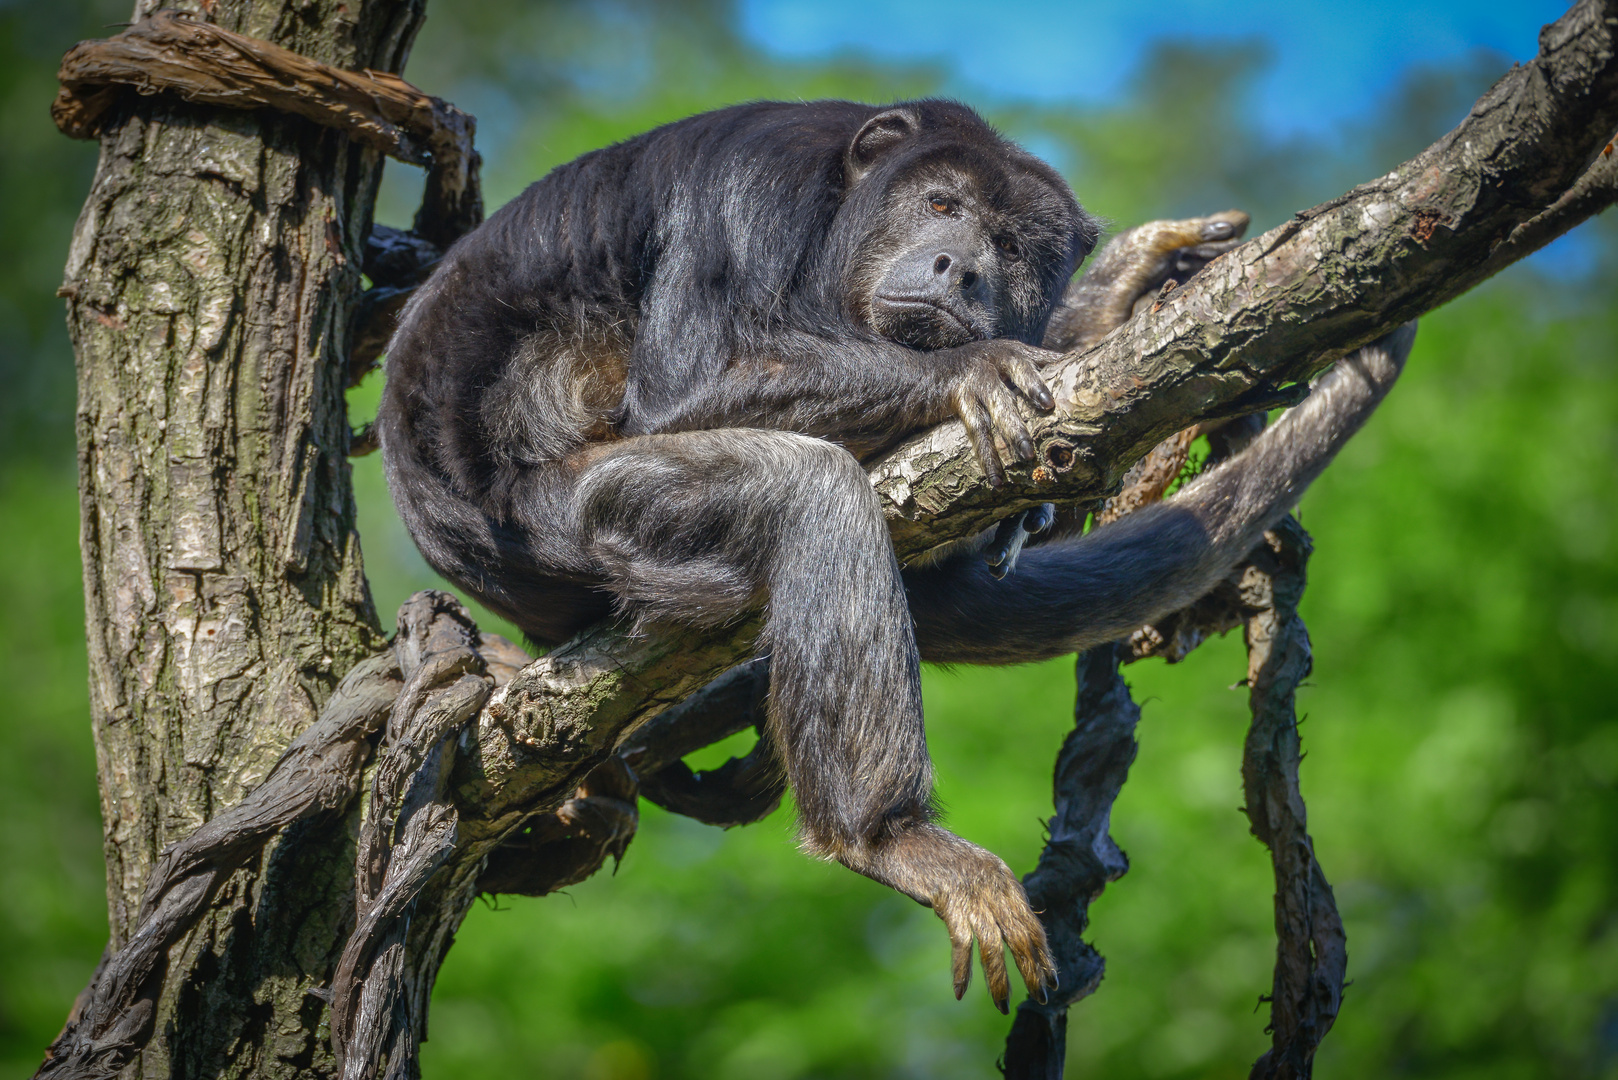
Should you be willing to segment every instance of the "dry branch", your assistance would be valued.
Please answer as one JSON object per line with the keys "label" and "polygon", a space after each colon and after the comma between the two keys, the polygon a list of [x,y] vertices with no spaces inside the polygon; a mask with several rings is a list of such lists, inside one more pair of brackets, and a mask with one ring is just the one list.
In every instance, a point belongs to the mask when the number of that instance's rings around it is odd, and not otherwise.
{"label": "dry branch", "polygon": [[[872,466],[872,480],[885,504],[901,560],[974,533],[1013,511],[1048,501],[1075,502],[1100,498],[1158,441],[1196,422],[1246,415],[1274,400],[1278,385],[1303,381],[1334,360],[1466,290],[1618,198],[1613,168],[1601,152],[1618,126],[1618,0],[1584,0],[1543,34],[1541,56],[1505,76],[1458,127],[1411,162],[1234,250],[1089,352],[1065,358],[1047,372],[1059,402],[1056,414],[1031,421],[1040,457],[1034,466],[1010,468],[1006,488],[989,489],[957,423],[919,435]],[[633,639],[608,624],[593,628],[520,673],[479,718],[476,751],[461,759],[455,777],[469,859],[530,812],[555,807],[636,726],[748,656],[754,625],[724,630],[661,632]]]}
{"label": "dry branch", "polygon": [[111,39],[81,42],[65,55],[58,76],[62,87],[50,111],[60,130],[75,138],[96,137],[126,87],[143,94],[172,93],[190,102],[236,109],[269,108],[336,129],[398,160],[429,167],[427,190],[413,232],[443,247],[480,222],[483,212],[474,139],[475,118],[440,99],[427,95],[395,74],[370,70],[351,72],[307,58],[277,45],[231,32],[185,12],[166,10],[152,14]]}

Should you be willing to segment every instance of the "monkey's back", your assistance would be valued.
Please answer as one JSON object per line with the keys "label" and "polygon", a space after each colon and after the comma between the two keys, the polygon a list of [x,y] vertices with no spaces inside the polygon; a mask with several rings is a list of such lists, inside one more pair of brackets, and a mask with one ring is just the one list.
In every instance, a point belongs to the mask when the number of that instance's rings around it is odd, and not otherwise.
{"label": "monkey's back", "polygon": [[714,377],[738,346],[735,324],[750,312],[823,323],[826,298],[804,286],[836,209],[842,148],[874,108],[846,102],[765,103],[701,114],[585,155],[539,179],[453,247],[406,307],[387,353],[386,380],[377,426],[391,494],[412,537],[433,567],[544,642],[559,640],[607,611],[592,574],[562,543],[543,545],[547,479],[593,442],[614,440],[643,414],[676,399],[697,380]]}

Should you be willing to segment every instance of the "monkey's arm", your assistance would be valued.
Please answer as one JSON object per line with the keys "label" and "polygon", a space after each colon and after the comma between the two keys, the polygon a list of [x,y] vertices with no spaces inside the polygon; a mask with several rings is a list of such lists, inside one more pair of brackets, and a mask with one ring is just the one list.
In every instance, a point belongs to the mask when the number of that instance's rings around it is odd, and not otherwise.
{"label": "monkey's arm", "polygon": [[667,402],[636,400],[623,428],[628,435],[750,426],[791,431],[839,442],[861,458],[891,447],[909,435],[954,417],[961,420],[992,485],[1004,477],[995,444],[998,437],[1014,459],[1031,459],[1034,447],[1021,413],[1020,398],[1047,412],[1054,402],[1037,370],[1053,356],[1044,350],[1005,338],[974,342],[955,348],[923,351],[880,340],[844,340],[788,330],[752,344],[720,373]]}
{"label": "monkey's arm", "polygon": [[927,661],[1006,664],[1034,661],[1081,650],[1120,637],[1205,595],[1297,500],[1377,406],[1399,376],[1415,336],[1415,324],[1408,325],[1343,360],[1318,380],[1309,397],[1268,428],[1243,452],[1195,480],[1170,500],[1125,516],[1082,537],[1060,540],[1024,551],[1014,574],[996,581],[979,558],[969,556],[906,572],[906,584],[922,657]]}
{"label": "monkey's arm", "polygon": [[[1049,322],[1043,344],[1046,349],[1073,351],[1084,350],[1127,321],[1151,300],[1152,295],[1171,279],[1182,285],[1219,255],[1238,245],[1251,218],[1241,211],[1233,210],[1198,218],[1147,222],[1114,237],[1091,263],[1084,275],[1071,282]],[[1082,509],[1058,513],[1051,503],[1001,521],[992,537],[981,537],[977,544],[993,578],[1000,579],[1015,569],[1024,545],[1034,535],[1056,524],[1058,533],[1081,533],[1086,515]]]}

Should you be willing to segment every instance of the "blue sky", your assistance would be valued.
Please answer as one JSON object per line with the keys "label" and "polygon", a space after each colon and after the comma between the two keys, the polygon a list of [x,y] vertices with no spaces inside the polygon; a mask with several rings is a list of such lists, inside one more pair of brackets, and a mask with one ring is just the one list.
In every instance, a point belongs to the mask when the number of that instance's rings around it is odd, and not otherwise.
{"label": "blue sky", "polygon": [[782,57],[822,57],[848,49],[884,60],[939,60],[960,79],[962,94],[1099,103],[1118,94],[1151,42],[1167,38],[1219,48],[1222,42],[1257,39],[1264,42],[1274,60],[1258,86],[1254,104],[1264,128],[1273,135],[1326,133],[1372,108],[1410,65],[1454,63],[1481,47],[1522,62],[1536,54],[1539,28],[1568,9],[1560,0],[1314,3],[1307,0],[1263,0],[1237,5],[1201,0],[1177,3],[1125,3],[1039,2],[999,5],[963,0],[743,0],[740,11],[743,31],[750,39]]}

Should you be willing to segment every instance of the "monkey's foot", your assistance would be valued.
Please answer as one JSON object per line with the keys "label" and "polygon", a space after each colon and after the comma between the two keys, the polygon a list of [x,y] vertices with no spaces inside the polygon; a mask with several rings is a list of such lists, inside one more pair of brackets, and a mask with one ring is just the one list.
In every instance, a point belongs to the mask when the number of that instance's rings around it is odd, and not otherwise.
{"label": "monkey's foot", "polygon": [[973,864],[956,866],[956,881],[933,897],[930,905],[945,923],[951,940],[953,985],[957,1000],[963,996],[970,982],[972,943],[976,939],[989,995],[1002,1014],[1008,1012],[1009,982],[1003,952],[1008,947],[1030,995],[1043,1002],[1057,985],[1057,971],[1042,926],[1030,906],[1021,883],[1001,859],[986,850],[976,849]]}
{"label": "monkey's foot", "polygon": [[993,540],[982,554],[991,575],[998,581],[1014,570],[1019,555],[1029,538],[1049,528],[1055,519],[1055,506],[1049,502],[1015,515],[1000,522]]}
{"label": "monkey's foot", "polygon": [[958,999],[963,996],[970,980],[972,943],[976,940],[990,996],[1003,1014],[1008,1011],[1009,983],[1003,952],[1007,947],[1031,995],[1042,1002],[1057,985],[1057,971],[1041,923],[1032,910],[1020,881],[999,857],[931,822],[914,822],[874,842],[849,845],[804,839],[807,850],[835,858],[850,868],[887,885],[934,909],[947,926],[951,942],[954,990]]}

